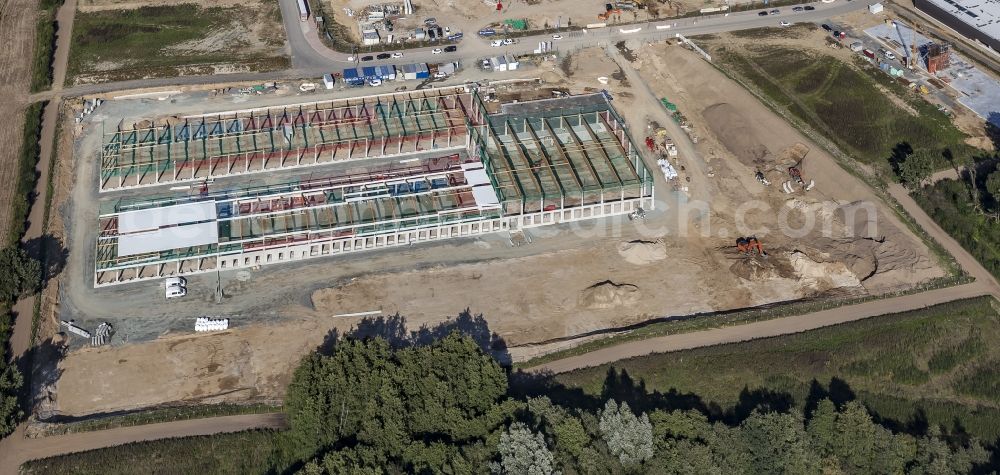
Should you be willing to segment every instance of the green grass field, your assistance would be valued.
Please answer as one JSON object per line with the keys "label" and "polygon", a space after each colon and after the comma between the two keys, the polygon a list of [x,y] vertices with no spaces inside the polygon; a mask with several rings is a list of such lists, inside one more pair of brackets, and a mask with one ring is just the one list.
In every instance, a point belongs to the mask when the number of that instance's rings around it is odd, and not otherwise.
{"label": "green grass field", "polygon": [[287,464],[279,464],[275,447],[281,446],[279,432],[260,430],[216,435],[162,440],[130,444],[28,462],[22,466],[22,473],[31,474],[100,474],[104,475],[146,473],[225,473],[238,474],[261,473],[280,473],[287,468]]}
{"label": "green grass field", "polygon": [[255,7],[218,7],[204,8],[191,4],[169,6],[150,6],[129,10],[89,12],[77,12],[67,76],[77,79],[86,78],[101,81],[106,81],[185,74],[208,74],[213,72],[212,65],[228,64],[256,71],[280,69],[290,66],[288,58],[277,53],[281,43],[269,37],[262,40],[264,45],[251,44],[254,39],[247,36],[216,38],[211,45],[192,46],[192,42],[208,40],[213,36],[232,29],[240,23],[251,25],[256,21],[267,21],[283,33],[279,17],[275,24],[272,7],[263,6],[261,12],[255,12]]}
{"label": "green grass field", "polygon": [[[814,377],[825,388],[836,378],[843,381],[854,395],[890,423],[909,424],[923,417],[952,431],[957,423],[971,434],[992,442],[1000,436],[1000,374],[996,368],[1000,358],[1000,348],[993,343],[1000,337],[1000,314],[995,301],[985,297],[940,305],[924,310],[879,317],[804,333],[749,342],[643,357],[557,376],[557,380],[570,387],[577,387],[592,395],[602,394],[611,367],[625,371],[648,392],[697,394],[706,405],[716,404],[724,409],[739,404],[742,390],[765,389],[790,396],[797,406],[804,407]],[[844,386],[835,381],[838,391],[843,392]]]}
{"label": "green grass field", "polygon": [[[936,160],[937,169],[949,165],[943,157],[946,152],[959,161],[969,161],[975,150],[963,142],[966,136],[951,124],[947,116],[883,73],[859,60],[856,64],[848,64],[831,56],[805,52],[780,46],[762,45],[750,48],[717,48],[718,65],[752,85],[779,107],[783,108],[834,143],[846,153],[867,164],[871,164],[887,170],[893,147],[900,143],[908,143],[916,150],[928,150]],[[755,37],[752,29],[748,34]]]}

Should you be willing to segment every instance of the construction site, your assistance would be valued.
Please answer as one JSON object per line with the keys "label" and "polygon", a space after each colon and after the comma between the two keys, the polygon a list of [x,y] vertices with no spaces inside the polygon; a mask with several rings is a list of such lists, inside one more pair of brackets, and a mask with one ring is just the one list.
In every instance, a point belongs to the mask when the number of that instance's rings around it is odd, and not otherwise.
{"label": "construction site", "polygon": [[[542,64],[545,79],[431,89],[358,97],[334,90],[305,103],[296,96],[266,95],[237,98],[197,90],[107,101],[82,121],[60,149],[53,230],[70,251],[44,315],[43,332],[59,332],[58,321],[67,321],[97,337],[65,336],[69,351],[57,362],[57,379],[41,382],[45,413],[77,416],[182,402],[237,402],[281,399],[298,359],[330,336],[395,317],[410,331],[434,327],[465,313],[477,317],[502,339],[512,361],[522,361],[658,317],[702,314],[797,300],[876,295],[905,289],[947,275],[937,257],[865,184],[842,169],[830,155],[693,52],[674,44],[574,50],[565,63]],[[184,290],[177,299],[170,292],[177,281]]]}
{"label": "construction site", "polygon": [[[620,117],[601,94],[500,106],[492,115],[476,90],[447,89],[361,98],[141,122],[109,133],[102,146],[100,192],[135,188],[150,193],[102,201],[99,218],[94,281],[97,286],[219,270],[259,267],[268,264],[465,236],[499,232],[518,233],[524,228],[623,214],[653,207],[653,178],[634,149]],[[216,185],[214,179],[343,164],[354,168],[331,174],[320,172],[289,182],[256,186],[241,184]],[[164,185],[183,192],[162,195]]]}

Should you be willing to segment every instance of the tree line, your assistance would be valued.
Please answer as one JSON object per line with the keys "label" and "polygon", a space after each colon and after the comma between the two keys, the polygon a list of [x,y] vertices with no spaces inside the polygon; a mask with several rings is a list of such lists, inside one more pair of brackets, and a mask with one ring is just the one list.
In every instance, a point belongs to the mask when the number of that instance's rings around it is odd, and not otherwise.
{"label": "tree line", "polygon": [[37,291],[40,284],[42,270],[39,262],[29,257],[23,249],[13,246],[0,249],[0,346],[3,350],[0,359],[0,439],[12,432],[24,414],[19,403],[19,394],[24,383],[24,378],[9,356],[9,340],[13,331],[13,320],[10,309],[16,300]]}
{"label": "tree line", "polygon": [[456,332],[422,346],[394,347],[382,338],[344,339],[325,352],[307,355],[295,372],[285,401],[291,428],[285,433],[287,457],[302,474],[469,473],[549,474],[558,473],[767,474],[853,473],[966,474],[985,469],[991,454],[975,439],[956,441],[944,439],[935,426],[919,436],[894,432],[876,423],[869,411],[859,402],[834,403],[824,398],[803,413],[795,409],[758,407],[740,420],[713,420],[698,410],[652,409],[645,413],[613,399],[602,401],[602,407],[582,407],[563,400],[554,393],[526,396],[511,388],[513,376],[469,338]]}

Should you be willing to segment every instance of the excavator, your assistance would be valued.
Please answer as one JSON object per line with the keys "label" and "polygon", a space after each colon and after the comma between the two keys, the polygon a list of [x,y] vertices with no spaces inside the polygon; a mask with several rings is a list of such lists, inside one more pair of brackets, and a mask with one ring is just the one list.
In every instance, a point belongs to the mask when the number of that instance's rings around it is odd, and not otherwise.
{"label": "excavator", "polygon": [[761,243],[756,236],[750,236],[746,237],[741,237],[737,238],[737,249],[743,254],[756,254],[763,257],[767,256],[767,254],[764,250]]}

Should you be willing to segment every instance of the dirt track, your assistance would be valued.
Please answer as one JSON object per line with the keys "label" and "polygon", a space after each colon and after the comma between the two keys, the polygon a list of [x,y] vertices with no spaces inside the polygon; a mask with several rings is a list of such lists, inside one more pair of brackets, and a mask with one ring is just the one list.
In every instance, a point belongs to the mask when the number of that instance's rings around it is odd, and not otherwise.
{"label": "dirt track", "polygon": [[[44,229],[45,202],[48,190],[46,179],[54,152],[53,148],[60,108],[61,98],[58,94],[62,91],[66,73],[73,20],[76,8],[76,0],[66,0],[57,14],[57,20],[62,27],[57,35],[53,67],[53,83],[51,91],[56,94],[45,108],[41,124],[39,161],[36,167],[39,178],[35,187],[35,200],[28,217],[29,225],[22,242],[40,237]],[[16,358],[24,353],[32,345],[30,340],[34,306],[34,296],[17,301],[13,308],[16,318],[14,329],[10,342],[12,358]]]}
{"label": "dirt track", "polygon": [[85,432],[35,439],[24,439],[22,428],[0,443],[0,475],[16,474],[20,465],[27,461],[67,453],[71,453],[134,442],[171,438],[216,434],[263,428],[282,429],[287,428],[284,413],[270,413],[220,417],[118,428],[96,432]]}

